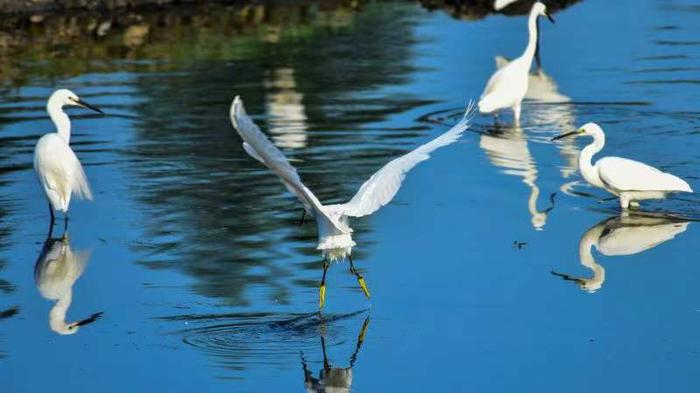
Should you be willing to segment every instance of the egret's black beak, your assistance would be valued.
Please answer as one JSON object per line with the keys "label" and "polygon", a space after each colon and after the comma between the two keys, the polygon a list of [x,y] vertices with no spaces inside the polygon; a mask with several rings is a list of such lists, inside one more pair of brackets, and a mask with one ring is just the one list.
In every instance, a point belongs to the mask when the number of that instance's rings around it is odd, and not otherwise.
{"label": "egret's black beak", "polygon": [[103,315],[103,312],[98,312],[85,319],[78,322],[73,325],[76,326],[82,326],[87,325],[96,321]]}
{"label": "egret's black beak", "polygon": [[545,12],[545,16],[548,18],[551,23],[555,24],[555,21],[551,15],[547,12]]}
{"label": "egret's black beak", "polygon": [[82,100],[78,99],[74,101],[77,105],[90,109],[101,114],[104,114],[104,112],[98,108]]}
{"label": "egret's black beak", "polygon": [[572,136],[579,134],[579,131],[572,131],[570,132],[556,136],[551,139],[553,141],[567,137]]}

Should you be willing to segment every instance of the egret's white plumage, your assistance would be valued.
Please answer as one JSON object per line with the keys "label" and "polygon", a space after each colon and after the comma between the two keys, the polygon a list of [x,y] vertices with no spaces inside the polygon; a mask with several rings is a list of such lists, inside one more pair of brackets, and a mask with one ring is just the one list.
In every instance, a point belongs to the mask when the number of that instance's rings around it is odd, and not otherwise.
{"label": "egret's white plumage", "polygon": [[579,241],[579,253],[580,263],[593,272],[593,276],[589,278],[576,277],[566,274],[554,273],[568,280],[575,281],[585,291],[594,292],[601,288],[605,280],[605,269],[595,259],[592,252],[593,246],[604,256],[620,256],[633,255],[655,247],[672,239],[677,235],[686,231],[690,222],[662,217],[635,216],[625,214],[620,217],[612,217],[603,221],[587,231]]}
{"label": "egret's white plumage", "polygon": [[41,137],[36,145],[34,155],[34,167],[40,184],[49,202],[53,221],[53,211],[67,213],[73,193],[80,198],[92,200],[92,193],[84,171],[78,159],[70,146],[71,126],[68,115],[62,110],[64,106],[72,105],[85,107],[102,113],[100,110],[82,101],[73,93],[65,88],[54,92],[49,99],[47,105],[47,110],[56,128],[56,132],[47,134]]}
{"label": "egret's white plumage", "polygon": [[80,322],[66,322],[66,315],[72,302],[73,286],[83,272],[89,260],[89,252],[73,252],[66,234],[62,239],[48,239],[45,244],[34,268],[35,282],[40,294],[46,299],[56,301],[49,314],[49,326],[55,332],[62,335],[76,334],[80,326],[93,321],[100,315],[96,314]]}
{"label": "egret's white plumage", "polygon": [[638,161],[617,157],[605,157],[593,164],[591,158],[605,146],[605,135],[602,129],[596,123],[587,123],[578,130],[557,136],[555,140],[570,136],[576,136],[585,135],[593,137],[593,142],[584,148],[579,155],[579,170],[586,181],[591,185],[602,188],[619,197],[621,207],[626,210],[632,203],[636,203],[641,200],[665,198],[668,193],[675,192],[692,192],[691,188],[687,182],[675,176]]}
{"label": "egret's white plumage", "polygon": [[318,226],[318,249],[322,251],[324,258],[332,261],[350,257],[351,249],[355,244],[351,236],[352,230],[348,224],[348,217],[359,217],[371,214],[391,201],[398,191],[407,172],[420,162],[428,159],[433,151],[441,147],[454,143],[469,126],[469,116],[473,111],[470,104],[463,119],[451,129],[437,138],[400,157],[389,162],[364,183],[354,197],[345,204],[323,205],[317,198],[302,182],[296,170],[277,147],[273,145],[246,113],[241,99],[237,96],[233,101],[230,111],[231,122],[243,140],[243,147],[247,153],[275,173],[290,192],[297,196],[304,206],[307,213],[315,218]]}
{"label": "egret's white plumage", "polygon": [[491,113],[508,108],[513,110],[516,123],[520,119],[521,103],[527,92],[529,73],[537,48],[538,35],[537,20],[538,16],[546,16],[552,20],[546,10],[546,6],[539,1],[533,5],[528,19],[529,41],[523,54],[511,62],[496,71],[489,79],[478,103],[479,111],[483,113]]}

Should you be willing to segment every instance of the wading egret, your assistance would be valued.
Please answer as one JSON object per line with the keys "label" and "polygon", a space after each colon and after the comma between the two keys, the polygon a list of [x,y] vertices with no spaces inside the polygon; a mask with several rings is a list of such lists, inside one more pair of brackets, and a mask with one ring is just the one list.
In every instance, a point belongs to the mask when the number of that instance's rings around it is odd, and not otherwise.
{"label": "wading egret", "polygon": [[51,216],[51,229],[55,220],[54,210],[66,214],[65,219],[67,224],[67,215],[72,193],[92,201],[92,194],[85,174],[79,160],[69,145],[71,133],[71,125],[69,117],[63,110],[63,106],[78,106],[90,109],[102,114],[101,110],[81,100],[72,91],[65,89],[61,89],[54,92],[48,100],[47,111],[56,128],[56,132],[46,134],[39,139],[36,145],[34,155],[34,167],[40,184],[49,202],[49,208]]}
{"label": "wading egret", "polygon": [[49,314],[49,323],[51,330],[62,335],[76,334],[80,327],[96,321],[103,313],[98,313],[78,322],[66,322],[66,315],[72,301],[73,285],[82,274],[89,260],[89,252],[73,252],[66,233],[61,239],[48,238],[35,265],[34,271],[36,287],[44,298],[56,301]]}
{"label": "wading egret", "polygon": [[528,77],[538,44],[538,38],[537,17],[546,16],[554,24],[553,18],[547,13],[545,4],[538,2],[533,5],[529,17],[528,23],[529,35],[529,41],[523,54],[502,68],[498,69],[490,78],[478,103],[479,111],[483,113],[491,113],[508,108],[513,110],[516,123],[520,120],[521,103],[528,89]]}
{"label": "wading egret", "polygon": [[245,111],[242,100],[237,96],[233,101],[230,110],[231,121],[243,141],[243,148],[252,157],[274,172],[289,191],[298,197],[304,206],[305,212],[314,217],[318,227],[318,244],[317,249],[323,251],[323,274],[319,290],[320,297],[319,305],[322,309],[325,302],[325,282],[327,270],[330,262],[348,259],[350,263],[350,270],[356,277],[361,288],[368,298],[369,293],[363,277],[356,271],[351,256],[351,250],[355,243],[352,238],[352,230],[348,224],[348,217],[362,217],[373,213],[391,201],[398,191],[408,171],[420,162],[428,159],[433,151],[441,147],[454,143],[469,126],[469,119],[473,111],[470,103],[462,120],[446,133],[408,153],[389,162],[367,180],[351,200],[343,204],[323,205],[317,198],[302,182],[297,172],[284,155],[261,131]]}
{"label": "wading egret", "polygon": [[619,217],[611,217],[604,220],[586,232],[579,241],[579,253],[580,263],[593,272],[593,277],[589,278],[577,277],[567,274],[551,272],[555,275],[578,284],[580,288],[588,292],[595,292],[602,287],[605,280],[605,269],[595,259],[592,252],[592,247],[596,247],[599,252],[606,256],[617,256],[634,255],[653,248],[672,239],[677,235],[686,231],[689,222],[671,218],[644,216],[635,216],[626,214]]}
{"label": "wading egret", "polygon": [[618,197],[622,209],[628,209],[630,205],[637,206],[639,201],[649,199],[664,199],[669,192],[692,192],[691,187],[683,180],[675,176],[640,162],[618,157],[603,157],[593,164],[592,159],[595,154],[602,150],[605,144],[605,135],[602,129],[596,123],[587,123],[580,129],[557,136],[551,140],[556,140],[567,137],[584,135],[593,137],[593,142],[582,150],[579,157],[579,170],[586,181],[593,186],[605,189]]}

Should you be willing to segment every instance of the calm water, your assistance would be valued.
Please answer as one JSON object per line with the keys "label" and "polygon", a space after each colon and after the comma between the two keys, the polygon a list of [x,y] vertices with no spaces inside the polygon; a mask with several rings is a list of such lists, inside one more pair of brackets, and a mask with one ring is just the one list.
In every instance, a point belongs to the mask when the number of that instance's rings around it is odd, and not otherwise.
{"label": "calm water", "polygon": [[[190,35],[185,28],[132,32],[119,51],[114,38],[83,50],[69,48],[43,57],[32,52],[4,67],[0,122],[0,368],[1,391],[144,392],[303,391],[317,387],[327,354],[326,380],[344,380],[356,392],[401,391],[680,392],[700,389],[697,366],[700,361],[700,265],[694,256],[700,251],[699,198],[685,195],[642,205],[651,214],[620,217],[616,202],[584,184],[572,166],[583,140],[552,144],[548,138],[589,121],[599,122],[609,134],[606,152],[636,158],[675,173],[700,189],[700,92],[700,8],[691,1],[586,1],[555,14],[557,25],[543,24],[542,54],[545,76],[534,77],[521,128],[494,125],[492,118],[479,116],[461,142],[443,149],[410,173],[394,202],[370,217],[355,220],[355,259],[373,294],[366,301],[344,263],[331,266],[325,313],[316,313],[321,266],[314,224],[298,225],[300,206],[268,172],[245,154],[226,116],[232,97],[241,94],[249,111],[293,161],[305,182],[325,202],[345,201],[380,165],[449,128],[469,98],[477,98],[495,66],[494,56],[519,56],[526,41],[523,17],[491,16],[478,21],[459,21],[440,11],[428,12],[413,4],[370,4],[360,11],[283,9],[255,24],[229,28],[215,23]],[[42,252],[49,216],[31,167],[33,147],[39,136],[53,128],[44,111],[46,97],[57,87],[68,87],[109,113],[105,118],[73,108],[73,145],[91,181],[96,202],[72,204],[68,240],[53,242]],[[79,321],[101,311],[103,316],[67,337],[51,330],[65,311],[67,321]]]}

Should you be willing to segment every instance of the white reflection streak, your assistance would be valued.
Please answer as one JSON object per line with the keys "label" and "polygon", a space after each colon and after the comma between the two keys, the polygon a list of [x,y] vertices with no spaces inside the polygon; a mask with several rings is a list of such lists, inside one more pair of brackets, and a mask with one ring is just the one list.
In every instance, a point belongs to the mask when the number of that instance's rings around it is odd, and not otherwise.
{"label": "white reflection streak", "polygon": [[307,146],[307,118],[303,101],[303,94],[297,91],[294,76],[294,70],[290,68],[279,68],[267,73],[264,82],[265,89],[273,91],[266,95],[266,110],[270,117],[269,122],[269,128],[274,144],[281,148],[303,148]]}

